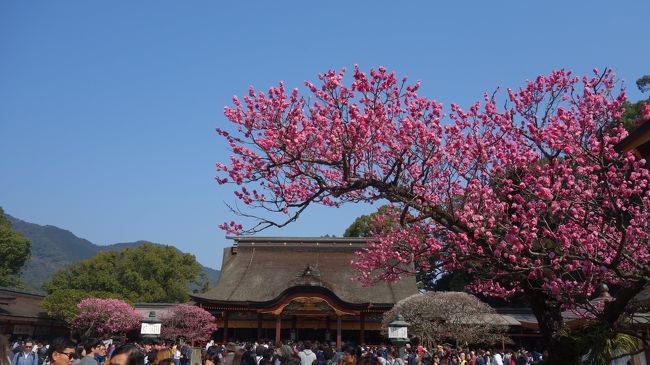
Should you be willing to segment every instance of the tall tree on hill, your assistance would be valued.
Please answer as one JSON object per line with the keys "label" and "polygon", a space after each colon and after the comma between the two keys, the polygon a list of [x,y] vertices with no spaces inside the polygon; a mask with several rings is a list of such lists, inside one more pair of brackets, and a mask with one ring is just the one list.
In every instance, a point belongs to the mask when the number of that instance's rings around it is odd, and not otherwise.
{"label": "tall tree on hill", "polygon": [[9,287],[21,287],[20,274],[25,262],[29,259],[31,251],[31,242],[21,234],[13,230],[10,222],[5,216],[2,208],[0,208],[0,286]]}
{"label": "tall tree on hill", "polygon": [[90,259],[80,261],[55,273],[51,281],[42,286],[50,295],[58,290],[67,289],[77,289],[89,292],[100,292],[113,293],[133,302],[184,302],[189,299],[190,285],[195,283],[203,290],[207,289],[208,281],[193,255],[180,252],[173,247],[146,243],[138,247],[125,249],[120,251],[102,252]]}
{"label": "tall tree on hill", "polygon": [[636,81],[636,84],[639,90],[644,93],[648,91],[650,91],[650,75],[645,75],[641,77]]}
{"label": "tall tree on hill", "polygon": [[[413,262],[425,269],[431,261],[444,263],[447,270],[462,268],[473,273],[476,280],[471,287],[475,292],[504,297],[519,295],[526,296],[537,318],[546,348],[550,350],[549,364],[577,364],[590,345],[576,340],[577,333],[568,328],[561,315],[565,308],[588,307],[593,322],[607,329],[604,333],[615,334],[630,300],[646,286],[650,277],[650,174],[644,161],[631,153],[620,153],[615,145],[628,134],[619,122],[626,93],[618,91],[613,71],[578,78],[563,70],[539,76],[518,90],[508,90],[505,105],[493,95],[484,94],[483,102],[474,103],[466,110],[453,103],[448,117],[439,102],[417,95],[420,83],[408,84],[383,68],[366,74],[356,68],[351,85],[344,84],[344,72],[330,71],[320,76],[321,86],[305,83],[311,93],[309,98],[301,97],[297,89],[287,94],[282,84],[264,93],[251,88],[243,103],[234,98],[234,107],[225,108],[225,115],[235,125],[234,131],[219,130],[233,151],[227,163],[217,163],[217,182],[240,185],[235,194],[246,206],[268,210],[247,232],[255,232],[268,227],[282,227],[296,220],[311,203],[337,207],[344,203],[390,201],[401,212],[394,217],[401,223],[388,232],[375,233],[373,244],[355,260],[362,280],[369,283],[379,280],[393,281],[412,273]],[[598,308],[589,307],[600,283],[622,285],[615,299]],[[221,226],[230,233],[240,233],[243,227],[234,221]]]}

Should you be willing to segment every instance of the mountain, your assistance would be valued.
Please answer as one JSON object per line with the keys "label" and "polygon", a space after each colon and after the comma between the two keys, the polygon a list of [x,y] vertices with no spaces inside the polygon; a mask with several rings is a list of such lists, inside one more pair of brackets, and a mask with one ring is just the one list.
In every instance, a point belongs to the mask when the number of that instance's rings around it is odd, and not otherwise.
{"label": "mountain", "polygon": [[[80,260],[90,258],[102,251],[120,250],[125,248],[141,246],[145,241],[119,243],[103,246],[97,245],[85,239],[79,238],[71,232],[51,225],[40,225],[27,222],[6,214],[5,215],[12,224],[12,228],[32,241],[31,258],[25,264],[21,278],[25,290],[38,293],[45,293],[41,288],[42,284],[49,280],[56,271]],[[208,278],[211,287],[215,285],[220,271],[201,265],[201,267]]]}

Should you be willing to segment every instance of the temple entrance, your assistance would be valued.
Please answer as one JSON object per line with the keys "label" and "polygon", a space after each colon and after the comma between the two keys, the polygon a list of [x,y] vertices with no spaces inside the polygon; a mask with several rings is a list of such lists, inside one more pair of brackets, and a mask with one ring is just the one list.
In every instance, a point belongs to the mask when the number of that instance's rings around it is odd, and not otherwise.
{"label": "temple entrance", "polygon": [[329,341],[332,339],[327,337],[327,330],[323,329],[309,328],[296,329],[296,339],[303,340],[317,341],[322,342]]}

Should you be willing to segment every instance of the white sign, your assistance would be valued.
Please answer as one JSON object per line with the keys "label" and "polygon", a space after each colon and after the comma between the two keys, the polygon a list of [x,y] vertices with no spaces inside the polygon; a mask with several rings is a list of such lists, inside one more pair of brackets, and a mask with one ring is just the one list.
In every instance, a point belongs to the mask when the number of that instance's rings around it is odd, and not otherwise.
{"label": "white sign", "polygon": [[144,335],[160,335],[161,331],[161,323],[142,323],[141,328],[141,334]]}
{"label": "white sign", "polygon": [[388,337],[391,338],[407,338],[407,327],[388,327]]}

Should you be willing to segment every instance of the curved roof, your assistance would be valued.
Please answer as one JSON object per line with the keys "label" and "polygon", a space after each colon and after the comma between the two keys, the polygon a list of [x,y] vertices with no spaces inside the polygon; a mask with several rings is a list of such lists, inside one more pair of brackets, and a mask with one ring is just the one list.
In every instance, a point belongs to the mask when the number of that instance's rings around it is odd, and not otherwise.
{"label": "curved roof", "polygon": [[391,305],[417,292],[415,277],[408,277],[396,283],[379,283],[372,287],[364,287],[359,283],[351,280],[357,275],[350,261],[354,258],[354,253],[367,245],[368,240],[361,238],[294,238],[272,237],[236,237],[234,247],[225,249],[221,272],[215,287],[202,294],[191,295],[196,301],[228,303],[267,303],[275,301],[282,296],[291,288],[323,288],[332,293],[343,303],[352,305],[365,304],[378,304]]}

